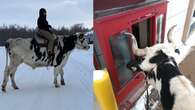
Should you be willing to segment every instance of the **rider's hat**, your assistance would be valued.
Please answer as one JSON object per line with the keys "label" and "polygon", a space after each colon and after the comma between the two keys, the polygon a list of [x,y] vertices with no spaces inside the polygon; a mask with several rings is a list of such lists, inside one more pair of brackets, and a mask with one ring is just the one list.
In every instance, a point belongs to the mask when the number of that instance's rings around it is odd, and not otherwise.
{"label": "rider's hat", "polygon": [[41,8],[39,11],[39,15],[41,16],[45,14],[43,13],[46,13],[46,9],[45,8]]}

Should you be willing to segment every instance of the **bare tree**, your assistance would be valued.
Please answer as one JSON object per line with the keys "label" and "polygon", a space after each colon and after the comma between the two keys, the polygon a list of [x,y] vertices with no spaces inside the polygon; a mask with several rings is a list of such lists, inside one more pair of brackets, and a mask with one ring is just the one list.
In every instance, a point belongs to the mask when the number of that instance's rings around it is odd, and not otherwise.
{"label": "bare tree", "polygon": [[[10,25],[8,26],[4,24],[5,25],[0,26],[0,46],[4,45],[5,41],[10,38],[15,38],[19,37],[24,38],[30,38],[34,37],[36,33],[35,28],[29,28],[25,26],[21,26],[14,24],[16,25]],[[55,34],[66,35],[73,34],[77,32],[85,32],[89,31],[89,29],[84,27],[83,24],[76,24],[74,25],[69,28],[63,26],[63,27],[57,29],[53,29],[53,31]]]}

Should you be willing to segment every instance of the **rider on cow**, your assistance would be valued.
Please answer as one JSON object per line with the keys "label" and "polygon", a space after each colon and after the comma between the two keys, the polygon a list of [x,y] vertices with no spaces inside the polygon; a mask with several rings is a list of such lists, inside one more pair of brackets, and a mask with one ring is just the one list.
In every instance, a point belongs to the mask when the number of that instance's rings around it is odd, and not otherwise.
{"label": "rider on cow", "polygon": [[44,37],[49,41],[48,44],[48,55],[51,56],[53,55],[53,47],[55,39],[55,38],[51,30],[52,26],[51,28],[51,25],[49,25],[47,19],[46,21],[47,14],[46,9],[42,8],[39,10],[39,17],[37,21],[38,29],[38,34]]}

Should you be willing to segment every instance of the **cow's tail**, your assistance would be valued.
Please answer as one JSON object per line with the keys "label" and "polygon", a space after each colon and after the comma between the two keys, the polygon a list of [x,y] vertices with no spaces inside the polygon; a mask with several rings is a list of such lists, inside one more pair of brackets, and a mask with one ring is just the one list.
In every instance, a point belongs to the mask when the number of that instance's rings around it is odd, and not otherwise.
{"label": "cow's tail", "polygon": [[9,42],[6,42],[5,44],[6,56],[6,64],[5,68],[9,67],[8,66],[8,60],[9,48]]}

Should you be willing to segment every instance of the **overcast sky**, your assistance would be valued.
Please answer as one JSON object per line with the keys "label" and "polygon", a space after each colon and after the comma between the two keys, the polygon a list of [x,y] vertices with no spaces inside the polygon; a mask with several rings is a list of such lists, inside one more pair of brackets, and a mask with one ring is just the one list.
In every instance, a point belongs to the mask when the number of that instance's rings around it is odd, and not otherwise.
{"label": "overcast sky", "polygon": [[17,24],[22,26],[26,26],[34,28],[36,27],[36,21],[38,17],[40,8],[46,8],[47,10],[48,17],[47,18],[49,22],[53,27],[57,28],[63,26],[69,27],[70,26],[77,23],[82,23],[87,27],[91,28],[93,23],[93,3],[92,5],[93,0],[0,0],[0,27],[4,24],[8,25],[13,24]]}

